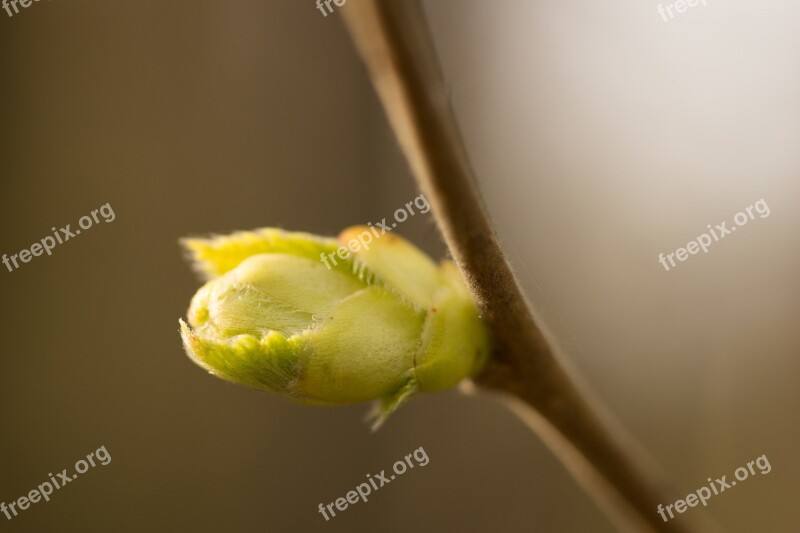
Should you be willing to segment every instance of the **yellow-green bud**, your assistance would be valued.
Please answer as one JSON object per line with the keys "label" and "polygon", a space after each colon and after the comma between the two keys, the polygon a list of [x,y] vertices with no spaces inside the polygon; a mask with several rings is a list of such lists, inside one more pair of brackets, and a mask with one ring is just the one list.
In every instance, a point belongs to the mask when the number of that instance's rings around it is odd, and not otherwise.
{"label": "yellow-green bud", "polygon": [[487,331],[456,268],[449,260],[438,265],[407,241],[392,234],[381,235],[374,228],[354,227],[343,231],[338,240],[268,228],[207,239],[183,239],[196,268],[209,280],[193,297],[188,314],[188,325],[181,319],[181,333],[186,351],[196,363],[218,377],[274,393],[306,404],[331,405],[378,400],[376,426],[415,392],[446,390],[481,369],[489,354]]}

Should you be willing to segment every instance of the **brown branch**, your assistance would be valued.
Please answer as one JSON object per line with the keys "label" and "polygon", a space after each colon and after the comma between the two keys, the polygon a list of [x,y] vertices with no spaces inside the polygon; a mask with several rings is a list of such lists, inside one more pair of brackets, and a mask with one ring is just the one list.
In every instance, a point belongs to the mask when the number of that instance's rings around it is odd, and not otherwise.
{"label": "brown branch", "polygon": [[349,32],[366,64],[392,126],[416,178],[432,204],[434,214],[445,239],[492,331],[495,349],[490,365],[474,381],[485,390],[495,391],[543,439],[620,528],[638,531],[695,532],[686,522],[693,519],[686,515],[665,523],[656,511],[658,505],[675,501],[664,492],[664,485],[649,467],[645,469],[624,432],[598,413],[597,402],[589,402],[559,361],[541,329],[536,324],[499,245],[475,187],[472,172],[448,104],[426,23],[417,0],[351,0],[343,9]]}

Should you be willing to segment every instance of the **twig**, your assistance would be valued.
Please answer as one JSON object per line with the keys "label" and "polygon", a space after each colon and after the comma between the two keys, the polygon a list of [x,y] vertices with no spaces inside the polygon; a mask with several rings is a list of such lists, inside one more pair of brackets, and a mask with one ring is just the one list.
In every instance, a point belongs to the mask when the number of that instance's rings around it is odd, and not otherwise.
{"label": "twig", "polygon": [[366,64],[400,144],[416,178],[432,205],[434,214],[445,239],[492,331],[495,349],[489,366],[475,381],[479,387],[496,392],[541,437],[620,528],[641,531],[691,532],[688,515],[665,524],[656,510],[658,504],[675,501],[664,492],[664,485],[650,468],[644,468],[624,432],[604,416],[560,363],[541,329],[536,324],[499,245],[475,187],[472,172],[447,101],[425,19],[417,0],[352,0],[343,9],[349,32]]}

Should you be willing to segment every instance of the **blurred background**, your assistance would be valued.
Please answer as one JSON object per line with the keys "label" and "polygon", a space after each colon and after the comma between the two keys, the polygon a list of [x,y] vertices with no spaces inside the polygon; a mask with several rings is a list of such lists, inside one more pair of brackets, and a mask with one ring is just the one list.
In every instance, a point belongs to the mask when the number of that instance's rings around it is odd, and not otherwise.
{"label": "blurred background", "polygon": [[[324,17],[311,1],[75,1],[34,3],[10,18],[0,10],[0,223],[0,253],[13,254],[109,202],[116,216],[11,272],[0,266],[2,305],[0,375],[0,501],[11,502],[103,445],[112,458],[11,520],[0,517],[3,531],[313,531],[610,532],[615,530],[536,437],[499,404],[450,392],[420,397],[402,409],[375,435],[362,420],[368,407],[309,408],[217,380],[193,365],[182,352],[177,324],[199,284],[176,246],[179,236],[270,226],[333,235],[347,225],[379,221],[419,195],[342,23],[341,8]],[[455,109],[488,206],[521,284],[558,344],[600,397],[687,494],[765,453],[773,469],[711,499],[707,511],[729,532],[795,532],[800,525],[797,406],[800,399],[799,268],[800,72],[796,58],[800,5],[792,1],[709,0],[665,22],[652,2],[426,0],[425,5]],[[420,446],[431,460],[326,523],[316,510]],[[656,260],[763,198],[772,211],[667,273]],[[429,214],[411,217],[397,230],[438,258],[447,253]]]}

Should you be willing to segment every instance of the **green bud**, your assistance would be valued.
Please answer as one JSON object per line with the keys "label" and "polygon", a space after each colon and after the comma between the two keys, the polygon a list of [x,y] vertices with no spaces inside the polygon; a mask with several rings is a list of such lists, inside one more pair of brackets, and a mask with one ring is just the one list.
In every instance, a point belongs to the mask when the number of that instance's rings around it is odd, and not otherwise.
{"label": "green bud", "polygon": [[180,321],[183,343],[191,360],[220,378],[274,393],[305,404],[334,405],[377,400],[376,427],[403,402],[417,392],[445,390],[481,370],[489,351],[487,332],[474,303],[453,263],[437,264],[407,241],[392,234],[381,235],[369,227],[354,227],[343,231],[338,240],[268,228],[207,239],[183,239],[196,269],[210,280],[192,297],[187,323]]}

